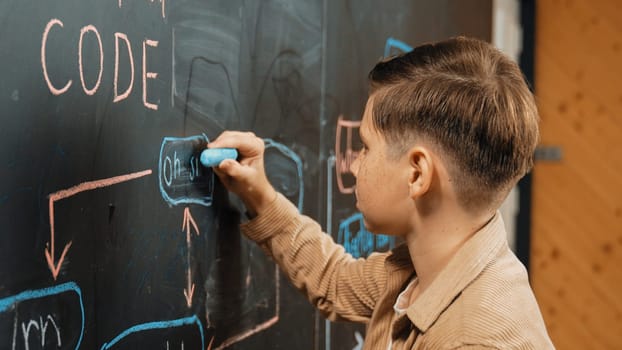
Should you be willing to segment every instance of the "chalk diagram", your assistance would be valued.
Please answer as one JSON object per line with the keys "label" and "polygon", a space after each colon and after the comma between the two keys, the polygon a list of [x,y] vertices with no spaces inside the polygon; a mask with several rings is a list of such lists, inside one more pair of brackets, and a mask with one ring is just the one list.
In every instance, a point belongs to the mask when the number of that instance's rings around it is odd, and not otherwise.
{"label": "chalk diagram", "polygon": [[[195,277],[190,262],[194,238],[207,234],[196,223],[191,211],[192,206],[211,206],[213,201],[214,179],[212,171],[206,171],[199,166],[197,149],[205,146],[208,141],[206,134],[181,138],[165,137],[162,141],[157,172],[151,169],[130,172],[107,178],[87,181],[49,194],[48,201],[50,235],[42,259],[47,265],[54,280],[71,268],[67,258],[72,254],[72,240],[63,242],[56,228],[55,205],[61,201],[71,201],[73,197],[82,193],[115,186],[124,183],[141,181],[157,173],[160,193],[163,199],[172,206],[184,206],[179,228],[186,242],[185,254],[179,256],[186,261],[186,268],[183,272],[185,284],[179,287],[179,302],[191,307],[200,288],[194,281]],[[85,297],[77,282],[70,281],[45,288],[26,290],[0,300],[0,321],[8,321],[14,325],[7,335],[12,349],[33,347],[37,346],[70,349],[79,349],[84,339],[85,325],[88,319],[85,309]],[[116,335],[103,340],[98,346],[101,350],[121,348],[130,344],[139,344],[144,337],[161,339],[161,343],[169,349],[169,341],[162,334],[163,330],[182,339],[181,347],[184,339],[193,344],[200,344],[201,349],[221,349],[274,325],[279,320],[279,275],[275,265],[274,270],[274,293],[276,302],[269,307],[274,312],[264,320],[235,330],[222,341],[215,343],[214,337],[206,337],[208,325],[204,325],[197,315],[166,320],[155,320],[120,329]],[[299,157],[287,147],[271,139],[266,139],[266,168],[274,185],[301,209],[304,197],[304,186],[302,172],[302,163]],[[329,159],[328,168],[329,181],[327,210],[328,220],[332,220],[333,173],[345,191],[353,185],[347,181],[347,171],[340,171],[356,154],[351,144],[346,141],[339,151]],[[361,230],[360,213],[354,213],[340,223],[340,239],[349,242],[350,249],[364,256],[369,246],[359,243],[369,241]],[[216,121],[217,126],[227,126],[226,122],[233,120],[232,115],[239,117],[238,109],[223,113],[219,109],[229,107],[225,104],[214,106],[215,115],[221,115],[226,119]],[[386,52],[393,49],[404,50],[404,44],[396,40],[387,40]],[[354,131],[357,126],[341,118],[341,132]],[[380,240],[373,243],[375,248],[391,243]],[[225,91],[221,100],[226,100],[230,91]]]}
{"label": "chalk diagram", "polygon": [[[42,347],[51,346],[55,348],[79,349],[83,340],[86,320],[83,293],[76,282],[68,282],[54,286],[35,290],[27,290],[12,296],[0,299],[0,321],[12,320],[11,349],[28,349],[35,344]],[[190,261],[193,237],[203,234],[191,214],[190,205],[210,206],[213,200],[214,180],[213,171],[203,168],[198,161],[200,153],[209,141],[204,134],[183,138],[165,137],[161,145],[157,175],[162,198],[171,205],[184,205],[181,232],[186,235],[187,284],[180,288],[179,296],[190,309],[196,290]],[[269,327],[278,321],[279,305],[279,284],[278,269],[274,266],[275,280],[273,314],[267,319],[237,331],[219,344],[214,344],[214,335],[207,343],[204,325],[196,315],[171,320],[155,321],[131,326],[101,345],[100,350],[128,347],[132,344],[140,345],[145,336],[158,339],[169,348],[168,337],[173,337],[176,329],[179,333],[176,338],[186,337],[187,342],[201,344],[201,349],[221,349]],[[68,264],[63,265],[71,251],[72,240],[60,245],[55,227],[55,204],[81,193],[108,187],[154,175],[151,169],[85,182],[50,194],[48,198],[50,237],[44,253],[46,262],[55,281],[62,268],[69,269]],[[284,145],[266,138],[266,167],[279,173],[269,177],[277,188],[301,207],[304,195],[302,176],[302,162],[296,154]],[[161,333],[162,329],[167,331],[166,338]],[[60,253],[57,246],[64,247]],[[188,339],[188,334],[192,335],[193,339]]]}
{"label": "chalk diagram", "polygon": [[[56,286],[35,290],[28,290],[0,300],[0,316],[14,319],[11,339],[12,349],[20,348],[29,349],[32,343],[39,341],[41,348],[52,345],[56,348],[79,349],[83,340],[85,327],[85,311],[82,291],[76,282],[68,282]],[[46,261],[53,278],[56,280],[72,245],[71,241],[65,244],[61,253],[57,256],[57,233],[55,229],[55,205],[58,201],[67,200],[81,193],[140,179],[152,175],[153,171],[148,169],[141,171],[82,183],[53,193],[48,196],[50,239],[44,252]],[[110,341],[103,344],[100,349],[111,349],[141,332],[158,329],[190,328],[203,349],[205,344],[202,324],[196,316],[136,325],[124,331]],[[192,219],[188,211],[185,211],[184,224],[190,226]],[[164,180],[172,179],[174,174],[165,172]],[[188,293],[191,299],[194,285]],[[29,310],[30,305],[38,310]],[[75,317],[76,312],[80,317]],[[198,231],[194,223],[194,228]]]}
{"label": "chalk diagram", "polygon": [[[69,201],[83,193],[131,182],[139,182],[157,175],[159,191],[164,201],[171,207],[182,208],[183,213],[179,218],[179,234],[183,235],[185,245],[178,258],[184,261],[183,284],[178,287],[179,305],[193,311],[198,302],[197,294],[208,293],[206,286],[199,283],[192,261],[193,252],[197,249],[196,239],[211,234],[198,224],[192,212],[195,206],[210,207],[214,202],[214,173],[199,164],[199,153],[209,141],[207,134],[186,137],[163,137],[157,168],[134,171],[108,178],[92,180],[49,194],[48,199],[50,234],[42,259],[48,267],[54,280],[71,271],[72,240],[62,240],[64,235],[54,222],[60,220],[54,206],[60,202]],[[45,288],[28,290],[0,299],[0,324],[13,324],[11,329],[0,336],[3,349],[9,342],[12,349],[47,348],[78,349],[84,347],[87,325],[92,318],[88,308],[90,295],[85,295],[77,282],[71,281]],[[274,283],[268,287],[272,296],[263,307],[261,318],[229,327],[225,332],[219,326],[218,314],[205,305],[206,317],[196,315],[164,320],[157,319],[144,323],[126,325],[120,324],[117,333],[98,342],[97,347],[101,350],[141,347],[141,340],[152,340],[166,349],[182,349],[199,344],[201,349],[222,349],[270,327],[279,321],[280,288],[278,267],[270,261],[269,275],[255,276]],[[187,132],[186,117],[189,113],[202,116],[201,124],[191,129],[215,133],[240,124],[241,120],[235,95],[236,69],[232,70],[233,80],[224,65],[203,57],[194,57],[191,62],[176,62],[176,32],[181,38],[186,29],[181,25],[172,27],[172,68],[171,107],[175,107],[177,66],[183,67],[188,63],[191,70],[187,88],[180,96],[185,95],[183,132]],[[272,139],[266,139],[265,160],[269,178],[273,185],[302,210],[304,191],[301,158],[286,146]],[[276,74],[277,68],[286,67],[289,59],[299,60],[296,52],[285,50],[278,55],[270,66],[265,83],[276,82],[267,78],[282,78]],[[220,55],[215,55],[219,62],[236,62],[239,51],[217,50]],[[247,287],[243,298],[249,299],[256,290]],[[234,40],[226,32],[219,32],[225,40]],[[202,9],[202,13],[213,17],[211,9]],[[207,28],[216,28],[213,22],[205,21]],[[199,79],[191,80],[193,67]],[[221,23],[221,28],[229,28],[227,23]],[[165,0],[161,0],[163,17]],[[206,96],[209,103],[197,96]],[[186,46],[179,51],[190,52]],[[234,41],[233,46],[240,46]]]}

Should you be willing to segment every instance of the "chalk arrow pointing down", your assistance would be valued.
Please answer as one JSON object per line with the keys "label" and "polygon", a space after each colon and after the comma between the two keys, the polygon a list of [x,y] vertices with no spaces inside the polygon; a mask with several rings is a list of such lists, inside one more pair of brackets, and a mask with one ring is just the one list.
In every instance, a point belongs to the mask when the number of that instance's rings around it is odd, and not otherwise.
{"label": "chalk arrow pointing down", "polygon": [[55,264],[54,257],[55,238],[54,229],[54,201],[57,199],[55,195],[51,195],[49,199],[50,226],[51,231],[51,235],[49,244],[46,244],[45,252],[45,256],[47,261],[48,266],[53,276],[54,280],[56,280],[65,257],[72,243],[71,241],[67,244],[65,246],[61,255]]}
{"label": "chalk arrow pointing down", "polygon": [[61,266],[66,254],[71,246],[72,242],[66,244],[60,257],[57,263],[54,262],[54,243],[52,240],[51,245],[51,249],[49,245],[45,247],[45,254],[47,262],[49,268],[52,273],[54,280],[56,280],[60,271]]}
{"label": "chalk arrow pointing down", "polygon": [[75,195],[79,193],[110,186],[152,174],[152,170],[148,169],[143,171],[97,180],[81,183],[73,187],[56,192],[49,195],[49,212],[50,234],[50,242],[46,244],[45,252],[45,257],[49,268],[55,281],[59,274],[61,266],[72,243],[71,241],[65,245],[64,249],[57,262],[54,261],[55,257],[55,243],[54,204],[55,202]]}
{"label": "chalk arrow pointing down", "polygon": [[187,252],[187,259],[188,263],[187,274],[187,288],[184,289],[184,294],[188,307],[191,307],[193,295],[195,287],[194,283],[192,283],[192,276],[190,256],[191,250],[191,232],[193,228],[197,236],[200,234],[198,227],[190,212],[189,206],[184,209],[184,215],[182,227],[182,231],[186,230]]}

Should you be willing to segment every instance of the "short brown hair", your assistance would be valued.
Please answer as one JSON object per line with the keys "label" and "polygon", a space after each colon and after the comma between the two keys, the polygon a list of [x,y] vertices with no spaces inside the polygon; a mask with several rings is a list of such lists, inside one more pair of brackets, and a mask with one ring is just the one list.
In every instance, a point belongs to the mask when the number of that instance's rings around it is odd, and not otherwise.
{"label": "short brown hair", "polygon": [[465,37],[458,37],[436,43],[419,46],[410,52],[378,63],[369,74],[373,126],[382,132],[389,145],[398,152],[405,152],[416,137],[422,137],[440,148],[451,164],[449,171],[462,205],[466,207],[499,206],[511,188],[533,165],[533,155],[538,139],[538,114],[533,96],[517,64],[487,42]]}

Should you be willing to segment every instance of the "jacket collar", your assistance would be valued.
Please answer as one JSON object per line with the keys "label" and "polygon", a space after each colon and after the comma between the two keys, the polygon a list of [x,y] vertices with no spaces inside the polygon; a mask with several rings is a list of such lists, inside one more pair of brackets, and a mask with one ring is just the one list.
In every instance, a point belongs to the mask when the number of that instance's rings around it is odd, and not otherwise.
{"label": "jacket collar", "polygon": [[[407,316],[416,327],[422,332],[426,332],[429,328],[459,295],[483,270],[503,248],[507,246],[507,239],[503,221],[498,211],[491,221],[466,242],[451,259],[432,283],[415,301],[407,310]],[[394,254],[394,259],[400,267],[405,263],[402,250]],[[406,254],[412,270],[412,264],[406,247]]]}

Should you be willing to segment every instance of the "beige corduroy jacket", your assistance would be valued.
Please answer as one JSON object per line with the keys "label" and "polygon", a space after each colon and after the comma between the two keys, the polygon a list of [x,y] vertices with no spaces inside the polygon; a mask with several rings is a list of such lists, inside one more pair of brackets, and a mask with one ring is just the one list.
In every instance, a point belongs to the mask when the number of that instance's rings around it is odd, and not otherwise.
{"label": "beige corduroy jacket", "polygon": [[429,287],[409,306],[405,315],[396,319],[393,307],[399,294],[416,275],[406,246],[402,245],[387,253],[375,253],[365,259],[355,259],[323,232],[315,221],[298,213],[297,209],[280,194],[277,199],[265,213],[242,225],[243,232],[268,252],[294,284],[330,320],[345,320],[366,323],[367,327],[364,349],[386,350],[391,343],[391,349],[554,349],[546,330],[538,305],[529,284],[525,268],[508,247],[503,222],[499,214],[488,224],[465,243]]}

